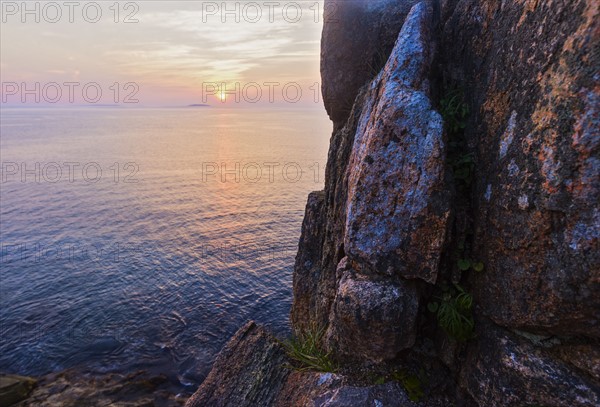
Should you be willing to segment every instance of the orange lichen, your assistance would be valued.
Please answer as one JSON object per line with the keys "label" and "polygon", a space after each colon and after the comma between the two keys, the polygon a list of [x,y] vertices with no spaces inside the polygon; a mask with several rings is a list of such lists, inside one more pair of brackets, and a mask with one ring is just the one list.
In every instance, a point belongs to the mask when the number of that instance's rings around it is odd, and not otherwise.
{"label": "orange lichen", "polygon": [[524,22],[528,14],[534,11],[537,7],[539,3],[539,0],[525,0],[524,3],[524,8],[523,13],[517,25],[517,29],[518,27],[519,29]]}
{"label": "orange lichen", "polygon": [[588,2],[583,14],[585,18],[585,23],[581,24],[578,30],[566,40],[563,47],[563,51],[574,51],[580,48],[575,45],[575,41],[586,37],[591,33],[591,37],[597,39],[600,35],[600,25],[598,22],[600,11],[600,2]]}
{"label": "orange lichen", "polygon": [[[489,91],[482,108],[485,113],[491,116],[491,120],[486,121],[493,135],[501,128],[503,127],[510,107],[510,97],[508,92],[499,92],[491,93]],[[490,91],[494,88],[490,87]]]}

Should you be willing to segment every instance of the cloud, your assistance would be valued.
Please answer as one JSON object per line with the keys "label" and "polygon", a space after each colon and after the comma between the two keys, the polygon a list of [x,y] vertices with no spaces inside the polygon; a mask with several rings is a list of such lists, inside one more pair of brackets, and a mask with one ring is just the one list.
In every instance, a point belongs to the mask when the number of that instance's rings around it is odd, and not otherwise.
{"label": "cloud", "polygon": [[[265,9],[259,22],[253,24],[242,19],[237,24],[232,15],[223,23],[218,15],[203,19],[202,6],[205,2],[166,2],[143,2],[137,16],[139,24],[116,24],[109,19],[96,25],[62,23],[53,25],[51,30],[32,30],[31,26],[14,24],[3,28],[3,37],[21,39],[3,44],[3,74],[8,61],[11,66],[10,76],[21,77],[25,75],[40,80],[61,74],[72,74],[76,68],[86,80],[103,80],[110,83],[136,81],[143,87],[155,89],[174,89],[195,92],[203,82],[252,82],[302,80],[311,83],[319,79],[318,65],[321,24],[315,22],[313,11],[308,9],[314,2],[303,2],[303,18],[295,24],[283,18],[281,8],[276,9],[271,22]],[[258,16],[248,9],[247,19],[252,20]]]}
{"label": "cloud", "polygon": [[[250,23],[241,18],[238,24],[231,15],[224,24],[218,15],[203,19],[203,12],[199,10],[151,11],[140,15],[140,24],[146,29],[161,34],[161,42],[149,42],[145,44],[130,44],[128,48],[107,53],[108,57],[117,59],[119,64],[132,72],[142,72],[147,75],[176,70],[180,77],[201,78],[206,81],[227,81],[244,80],[244,73],[266,63],[273,64],[276,60],[292,59],[296,61],[308,61],[318,58],[318,38],[314,32],[321,32],[311,16],[297,23],[286,21],[276,9],[274,15],[279,17],[270,22],[268,15],[264,15],[259,23]],[[247,18],[251,20],[255,17],[248,12]]]}

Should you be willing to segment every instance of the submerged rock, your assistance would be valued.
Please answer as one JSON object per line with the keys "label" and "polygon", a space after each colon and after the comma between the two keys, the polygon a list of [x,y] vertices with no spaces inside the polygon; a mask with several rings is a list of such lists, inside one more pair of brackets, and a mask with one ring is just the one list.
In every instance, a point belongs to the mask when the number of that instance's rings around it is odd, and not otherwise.
{"label": "submerged rock", "polygon": [[99,375],[70,369],[65,371],[49,374],[39,378],[38,384],[28,397],[14,407],[56,407],[107,406],[140,407],[154,406],[169,407],[183,406],[186,397],[174,394],[175,388],[164,375],[151,375],[144,371],[140,371],[128,374],[118,374],[114,373]]}
{"label": "submerged rock", "polygon": [[18,402],[27,398],[37,383],[35,379],[29,377],[6,374],[0,374],[0,407],[8,407],[13,405]]}

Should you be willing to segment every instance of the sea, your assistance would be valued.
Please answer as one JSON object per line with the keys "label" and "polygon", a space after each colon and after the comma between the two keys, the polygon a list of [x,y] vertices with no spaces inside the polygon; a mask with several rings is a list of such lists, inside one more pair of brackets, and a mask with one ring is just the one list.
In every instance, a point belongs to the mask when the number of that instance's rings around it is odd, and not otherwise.
{"label": "sea", "polygon": [[322,189],[331,124],[323,109],[236,109],[203,107],[157,108],[82,107],[78,108],[2,108],[0,118],[1,175],[0,192],[0,371],[37,376],[66,369],[82,369],[100,374],[142,370],[168,374],[182,386],[193,390],[206,376],[217,353],[235,331],[249,319],[265,325],[281,338],[289,335],[288,317],[292,298],[292,273],[308,192]]}

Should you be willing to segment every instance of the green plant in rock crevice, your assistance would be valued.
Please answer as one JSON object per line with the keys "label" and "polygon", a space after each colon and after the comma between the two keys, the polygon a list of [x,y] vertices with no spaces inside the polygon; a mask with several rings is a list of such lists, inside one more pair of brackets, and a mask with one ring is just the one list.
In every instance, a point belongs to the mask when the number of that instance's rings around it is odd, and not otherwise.
{"label": "green plant in rock crevice", "polygon": [[[457,189],[461,192],[468,190],[473,182],[475,166],[474,156],[470,153],[456,155],[458,154],[454,153],[453,155],[451,151],[450,157],[454,157],[450,161]],[[457,151],[461,149],[461,145],[457,145],[455,148]],[[460,144],[455,142],[450,142],[450,144]]]}
{"label": "green plant in rock crevice", "polygon": [[418,376],[410,374],[405,371],[401,370],[402,371],[394,371],[391,375],[392,379],[401,383],[405,390],[410,400],[414,402],[418,402],[424,398],[425,393],[422,387],[422,380]]}
{"label": "green plant in rock crevice", "polygon": [[453,287],[447,287],[443,288],[443,295],[434,297],[437,300],[428,304],[428,309],[436,315],[438,324],[449,336],[461,342],[466,341],[473,337],[474,325],[474,320],[472,314],[473,301],[472,296],[456,283]]}
{"label": "green plant in rock crevice", "polygon": [[464,93],[458,88],[451,88],[440,101],[440,112],[446,124],[447,131],[451,136],[463,132],[466,127],[466,120],[469,114],[469,107],[464,101]]}
{"label": "green plant in rock crevice", "polygon": [[319,328],[313,325],[297,336],[293,336],[285,341],[279,341],[284,348],[287,355],[295,364],[286,366],[295,370],[304,371],[313,370],[321,372],[329,372],[334,373],[338,370],[338,366],[332,358],[330,353],[323,350],[321,344],[323,336],[325,332],[325,328]]}
{"label": "green plant in rock crevice", "polygon": [[446,130],[448,134],[448,160],[453,172],[456,186],[460,193],[468,191],[473,180],[475,165],[474,157],[472,153],[465,153],[466,147],[466,141],[464,138],[464,131],[466,127],[470,110],[464,99],[464,92],[459,88],[454,87],[449,89],[440,102],[440,113],[444,120]]}
{"label": "green plant in rock crevice", "polygon": [[374,385],[381,385],[391,380],[400,383],[411,401],[418,402],[422,400],[425,396],[425,392],[423,389],[423,384],[427,381],[425,373],[422,368],[418,375],[409,373],[407,370],[401,369],[403,370],[395,370],[386,375],[369,375],[369,382]]}
{"label": "green plant in rock crevice", "polygon": [[459,270],[464,271],[472,270],[477,272],[481,272],[484,270],[484,266],[483,262],[477,261],[472,259],[467,256],[467,249],[471,246],[466,244],[464,240],[463,240],[458,243],[457,248],[455,252],[455,256],[457,257],[457,266]]}
{"label": "green plant in rock crevice", "polygon": [[458,268],[462,271],[467,271],[471,269],[477,272],[480,272],[484,270],[484,264],[481,262],[477,262],[473,260],[466,258],[462,258],[458,260],[457,264]]}

